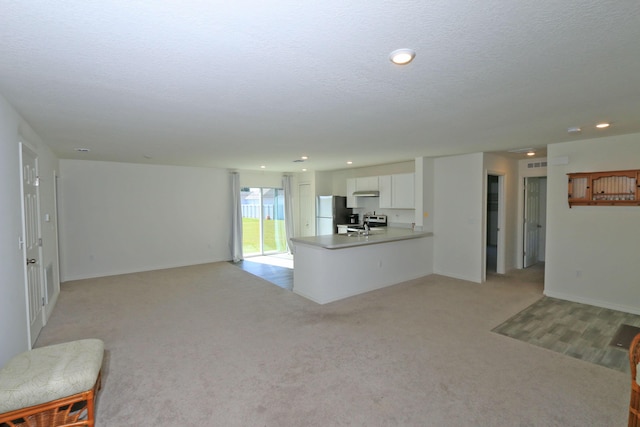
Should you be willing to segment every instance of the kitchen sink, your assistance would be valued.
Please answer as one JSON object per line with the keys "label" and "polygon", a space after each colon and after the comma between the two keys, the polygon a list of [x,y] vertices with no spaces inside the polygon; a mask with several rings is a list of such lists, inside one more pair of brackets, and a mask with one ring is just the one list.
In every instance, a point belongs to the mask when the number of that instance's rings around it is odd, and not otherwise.
{"label": "kitchen sink", "polygon": [[349,231],[346,235],[350,237],[365,237],[371,235],[379,234],[384,233],[384,229],[370,229],[368,233],[365,230]]}

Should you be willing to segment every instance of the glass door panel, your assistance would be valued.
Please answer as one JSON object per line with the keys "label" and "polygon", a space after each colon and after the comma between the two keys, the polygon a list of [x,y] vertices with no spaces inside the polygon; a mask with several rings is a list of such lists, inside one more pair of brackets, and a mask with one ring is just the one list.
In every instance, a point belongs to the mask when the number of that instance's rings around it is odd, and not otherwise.
{"label": "glass door panel", "polygon": [[286,242],[284,222],[284,195],[282,189],[268,188],[263,188],[263,253],[281,253],[286,251]]}
{"label": "glass door panel", "polygon": [[267,254],[273,254],[286,252],[286,240],[284,222],[284,194],[282,189],[272,188],[243,188],[241,192],[243,227],[243,255],[248,256]]}
{"label": "glass door panel", "polygon": [[261,242],[260,217],[261,219],[260,189],[254,188],[241,188],[241,200],[243,240],[243,255],[246,256],[258,255],[262,253]]}

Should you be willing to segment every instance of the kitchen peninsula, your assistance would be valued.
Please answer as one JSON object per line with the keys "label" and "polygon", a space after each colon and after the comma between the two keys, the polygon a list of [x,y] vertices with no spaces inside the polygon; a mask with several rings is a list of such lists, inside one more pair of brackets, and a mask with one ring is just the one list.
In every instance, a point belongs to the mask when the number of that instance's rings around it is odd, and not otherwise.
{"label": "kitchen peninsula", "polygon": [[388,227],[388,229],[372,231],[368,236],[363,233],[338,234],[295,238],[291,239],[295,247],[294,292],[319,304],[324,304],[427,275],[433,273],[433,241],[431,232],[415,231],[409,229]]}

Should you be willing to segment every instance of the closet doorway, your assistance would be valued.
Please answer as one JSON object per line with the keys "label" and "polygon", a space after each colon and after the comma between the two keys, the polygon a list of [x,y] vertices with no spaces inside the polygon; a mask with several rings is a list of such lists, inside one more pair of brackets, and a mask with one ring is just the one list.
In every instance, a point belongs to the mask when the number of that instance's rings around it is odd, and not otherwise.
{"label": "closet doorway", "polygon": [[492,273],[505,274],[504,234],[505,225],[504,204],[504,175],[490,173],[487,175],[486,212],[485,260],[485,273]]}

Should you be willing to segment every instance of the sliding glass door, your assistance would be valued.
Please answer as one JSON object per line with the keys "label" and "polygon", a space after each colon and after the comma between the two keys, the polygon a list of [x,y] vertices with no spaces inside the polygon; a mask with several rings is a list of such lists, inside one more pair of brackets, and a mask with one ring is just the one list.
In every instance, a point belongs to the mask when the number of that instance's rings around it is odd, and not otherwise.
{"label": "sliding glass door", "polygon": [[261,188],[247,187],[241,189],[243,232],[243,253],[245,257],[273,254],[286,252],[286,240],[284,220],[284,193],[282,189],[276,188]]}

